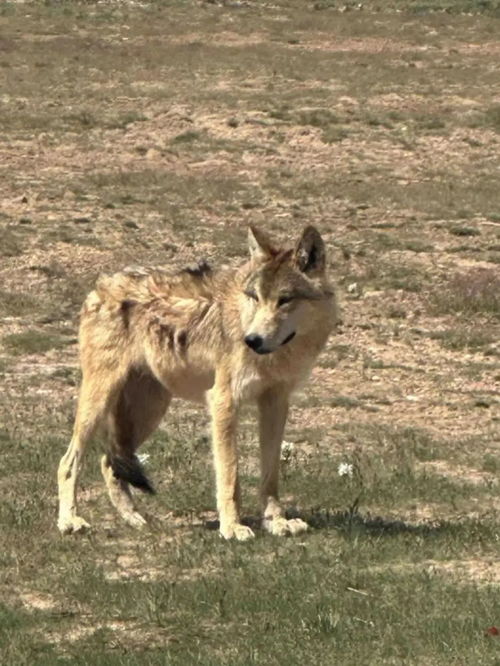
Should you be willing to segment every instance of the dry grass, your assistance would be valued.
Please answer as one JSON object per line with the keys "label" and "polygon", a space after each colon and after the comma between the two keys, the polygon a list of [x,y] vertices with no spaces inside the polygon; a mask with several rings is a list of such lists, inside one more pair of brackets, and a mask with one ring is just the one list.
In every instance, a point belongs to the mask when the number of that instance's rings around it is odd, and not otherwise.
{"label": "dry grass", "polygon": [[463,316],[490,315],[495,319],[500,319],[500,276],[496,268],[477,267],[454,275],[447,279],[446,283],[436,288],[432,296],[432,301],[436,314],[457,314]]}

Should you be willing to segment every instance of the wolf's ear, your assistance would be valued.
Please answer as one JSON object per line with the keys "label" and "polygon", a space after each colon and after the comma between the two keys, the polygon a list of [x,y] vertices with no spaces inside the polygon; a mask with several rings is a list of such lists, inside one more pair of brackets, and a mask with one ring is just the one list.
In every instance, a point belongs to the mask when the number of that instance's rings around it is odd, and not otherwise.
{"label": "wolf's ear", "polygon": [[254,226],[250,224],[248,231],[248,239],[250,256],[252,260],[265,260],[276,254],[276,251],[271,240],[267,234]]}
{"label": "wolf's ear", "polygon": [[307,274],[321,273],[325,270],[326,260],[325,245],[317,229],[312,226],[307,226],[304,230],[299,240],[296,245],[294,252],[294,261],[299,270]]}

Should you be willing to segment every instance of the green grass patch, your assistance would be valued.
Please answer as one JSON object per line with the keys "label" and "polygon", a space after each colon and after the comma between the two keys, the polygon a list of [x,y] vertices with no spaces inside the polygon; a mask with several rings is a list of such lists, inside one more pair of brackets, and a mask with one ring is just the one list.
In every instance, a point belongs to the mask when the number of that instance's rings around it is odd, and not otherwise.
{"label": "green grass patch", "polygon": [[202,134],[196,131],[186,131],[174,137],[172,141],[173,144],[190,143],[197,141],[201,138]]}
{"label": "green grass patch", "polygon": [[0,290],[0,310],[4,316],[21,316],[34,311],[38,306],[38,301],[32,294],[24,292],[19,292]]}
{"label": "green grass patch", "polygon": [[487,108],[485,111],[475,114],[468,124],[472,127],[485,127],[493,130],[498,133],[500,133],[500,104],[494,104]]}
{"label": "green grass patch", "polygon": [[468,349],[472,351],[484,350],[498,340],[498,327],[479,325],[457,325],[456,327],[450,328],[440,331],[433,332],[430,337],[440,341],[444,348],[455,351],[459,351]]}
{"label": "green grass patch", "polygon": [[366,277],[366,283],[373,288],[377,289],[391,289],[417,293],[422,290],[424,281],[424,276],[417,266],[413,266],[409,263],[395,262],[381,260],[370,267],[369,271]]}
{"label": "green grass patch", "polygon": [[13,257],[18,256],[23,253],[24,245],[22,235],[11,229],[6,227],[0,229],[0,254],[4,257]]}
{"label": "green grass patch", "polygon": [[30,329],[19,333],[14,333],[7,335],[2,338],[2,343],[9,352],[14,355],[33,354],[38,354],[46,352],[52,349],[60,348],[68,344],[68,338],[55,333],[48,333],[35,329]]}
{"label": "green grass patch", "polygon": [[478,236],[481,234],[480,230],[474,227],[467,226],[463,225],[452,225],[449,230],[452,235],[460,237],[471,237]]}

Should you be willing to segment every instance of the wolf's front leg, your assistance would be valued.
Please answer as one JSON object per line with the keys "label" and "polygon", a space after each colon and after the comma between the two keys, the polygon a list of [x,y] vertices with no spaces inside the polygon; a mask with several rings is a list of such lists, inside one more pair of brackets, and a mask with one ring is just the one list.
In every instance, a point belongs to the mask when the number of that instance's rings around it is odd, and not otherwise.
{"label": "wolf's front leg", "polygon": [[297,534],[308,529],[308,525],[300,519],[287,520],[284,516],[279,500],[278,486],[279,482],[279,470],[281,447],[288,410],[288,397],[283,390],[273,389],[265,392],[260,396],[258,402],[261,463],[261,499],[263,510],[263,527],[271,533],[276,535]]}
{"label": "wolf's front leg", "polygon": [[230,380],[229,374],[220,372],[216,374],[215,386],[209,391],[208,399],[212,422],[212,439],[216,480],[217,506],[219,514],[220,528],[221,535],[226,539],[235,538],[242,541],[252,538],[254,534],[252,530],[240,523],[240,488],[238,474],[237,451],[237,429],[238,411],[232,395]]}

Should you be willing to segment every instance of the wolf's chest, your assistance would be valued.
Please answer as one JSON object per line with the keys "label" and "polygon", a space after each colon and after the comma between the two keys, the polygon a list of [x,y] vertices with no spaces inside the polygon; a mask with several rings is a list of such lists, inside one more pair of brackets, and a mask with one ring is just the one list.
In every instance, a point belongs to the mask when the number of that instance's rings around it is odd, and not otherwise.
{"label": "wolf's chest", "polygon": [[251,365],[241,365],[233,370],[231,381],[231,388],[234,398],[238,401],[244,401],[251,400],[257,397],[266,387],[267,382],[265,377],[259,372],[257,368]]}
{"label": "wolf's chest", "polygon": [[287,359],[282,359],[281,362],[271,363],[264,361],[264,363],[253,363],[249,361],[235,365],[232,369],[231,384],[232,394],[237,401],[252,401],[265,391],[273,387],[280,386],[286,387],[287,393],[292,393],[299,384],[306,379],[310,371],[310,366],[306,367],[298,364],[289,363]]}

